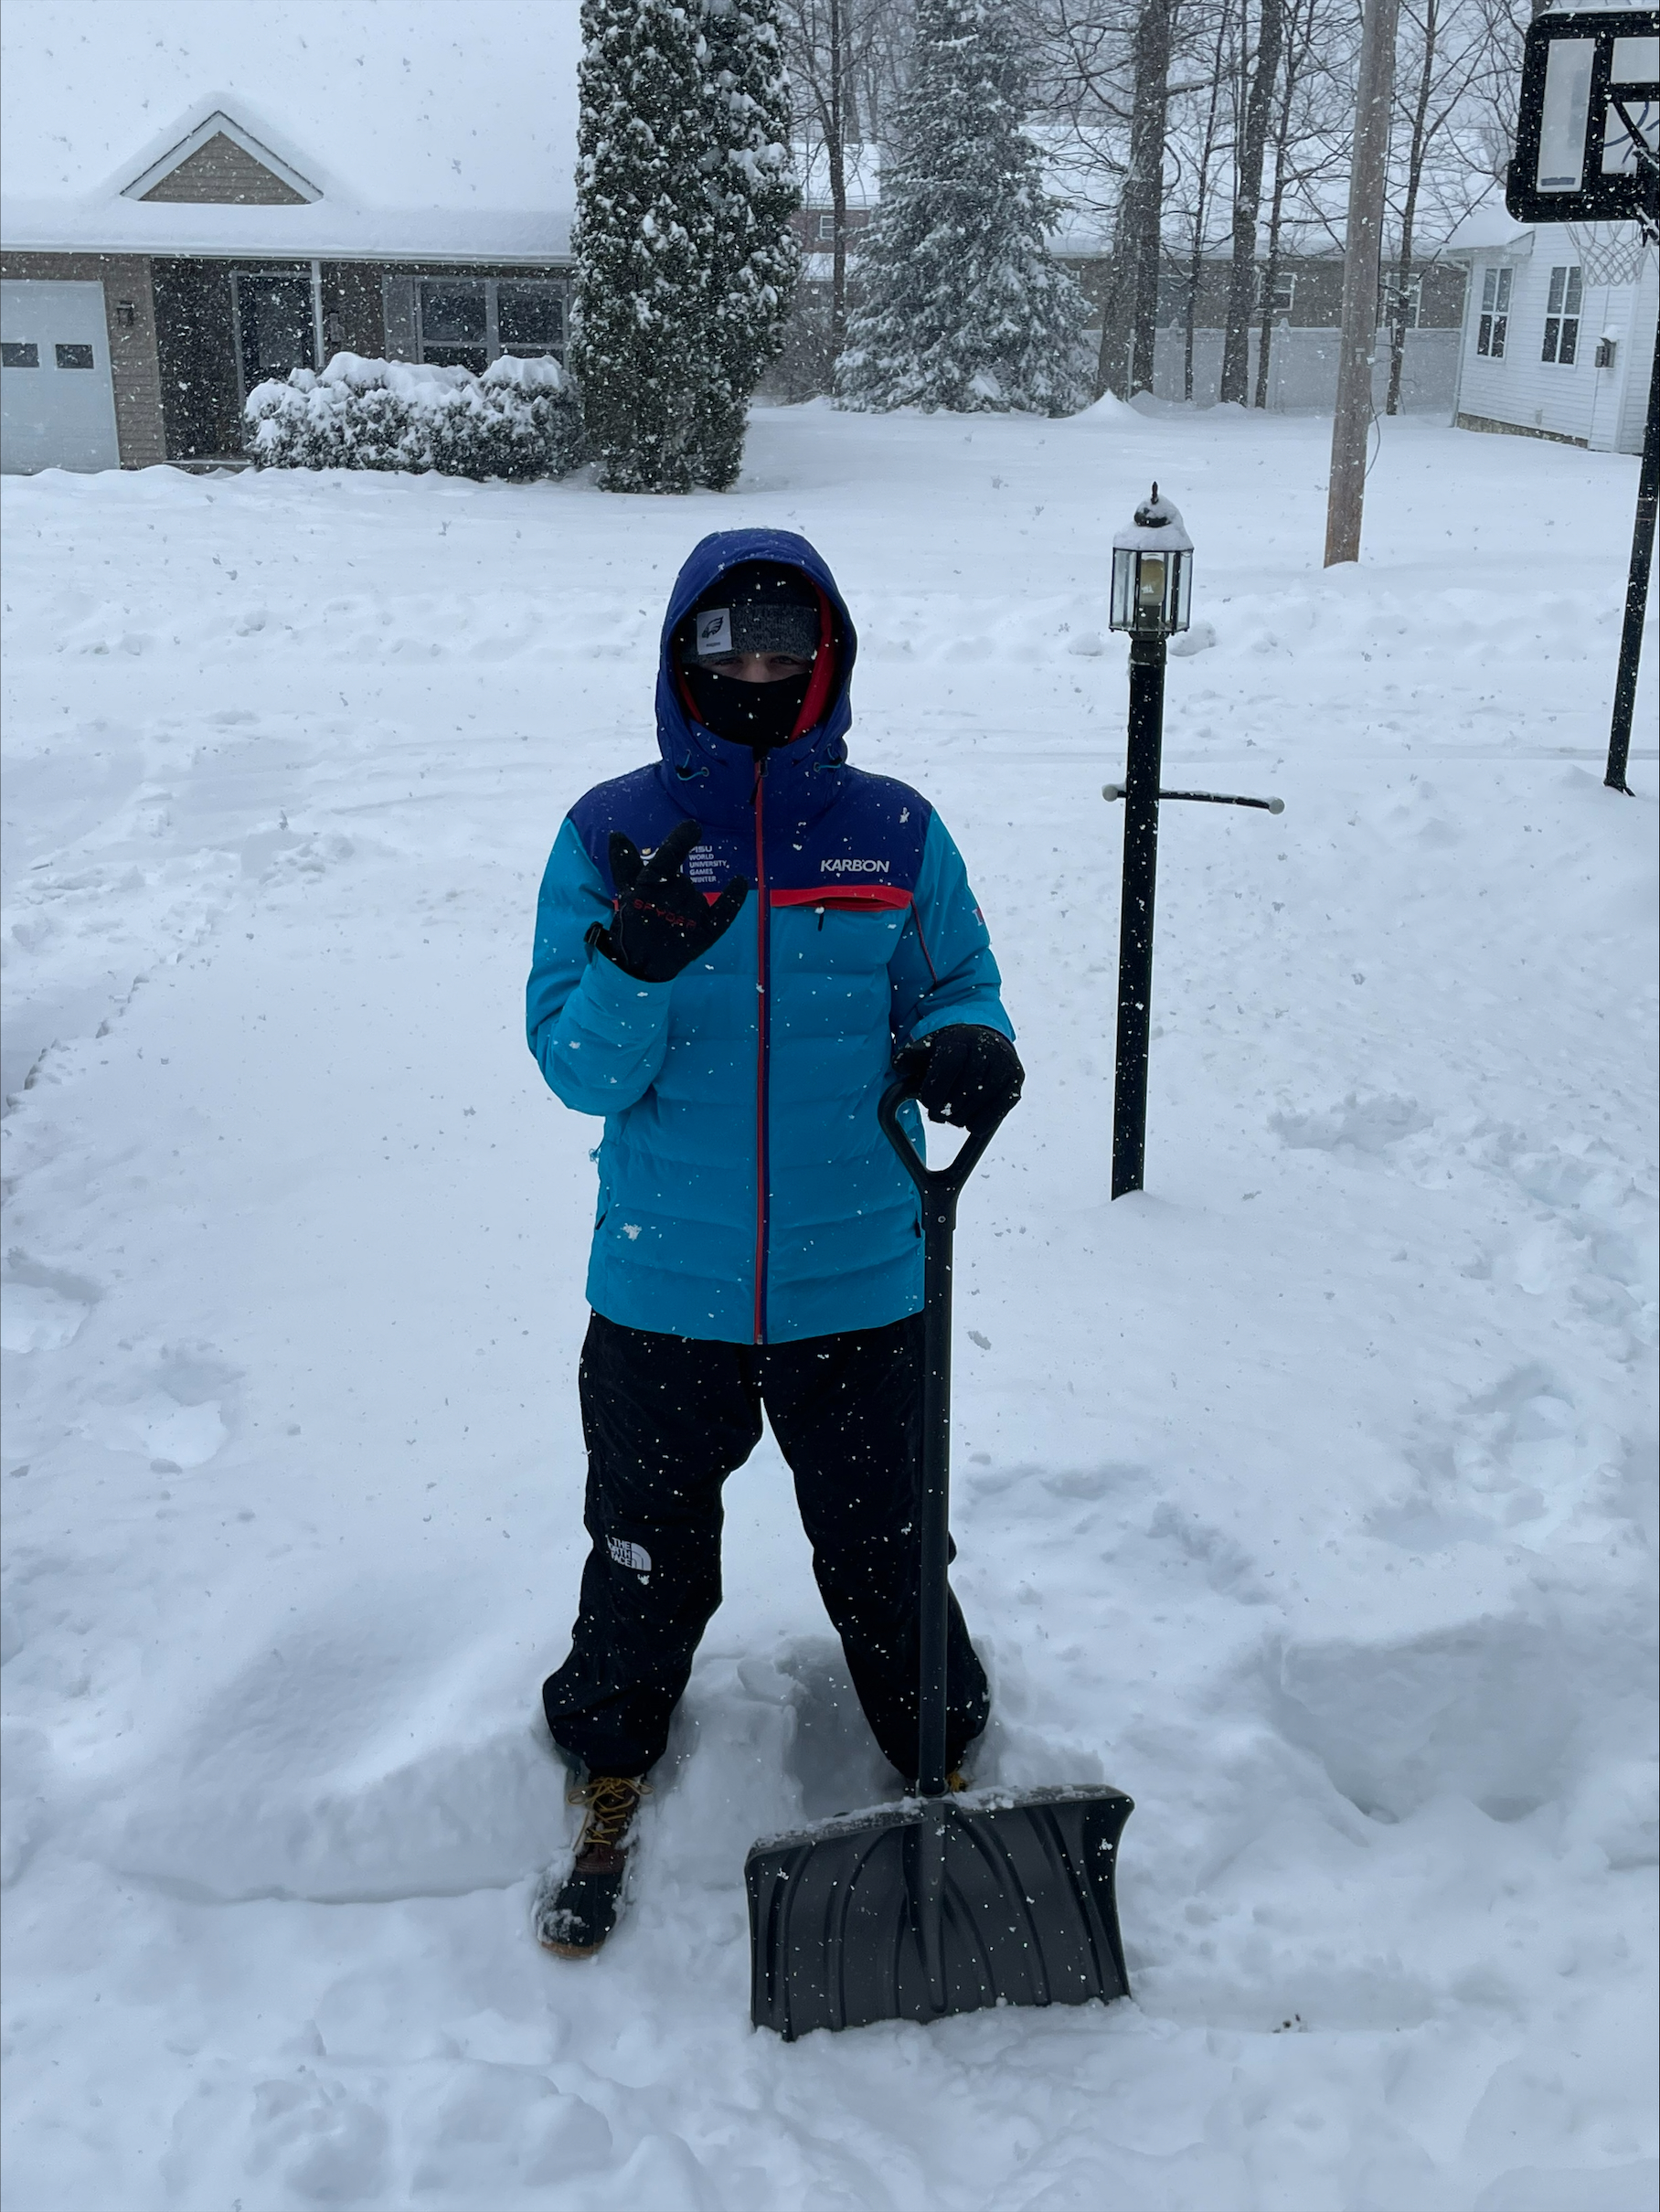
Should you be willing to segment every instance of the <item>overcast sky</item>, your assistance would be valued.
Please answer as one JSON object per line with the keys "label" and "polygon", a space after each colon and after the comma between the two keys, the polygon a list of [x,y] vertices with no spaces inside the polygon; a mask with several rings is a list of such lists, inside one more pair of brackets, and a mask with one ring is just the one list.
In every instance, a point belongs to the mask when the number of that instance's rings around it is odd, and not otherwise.
{"label": "overcast sky", "polygon": [[152,143],[210,102],[271,125],[277,150],[314,179],[364,205],[463,209],[569,208],[573,200],[579,0],[6,0],[0,13],[0,180],[7,198],[33,201],[82,197],[124,182],[161,149]]}

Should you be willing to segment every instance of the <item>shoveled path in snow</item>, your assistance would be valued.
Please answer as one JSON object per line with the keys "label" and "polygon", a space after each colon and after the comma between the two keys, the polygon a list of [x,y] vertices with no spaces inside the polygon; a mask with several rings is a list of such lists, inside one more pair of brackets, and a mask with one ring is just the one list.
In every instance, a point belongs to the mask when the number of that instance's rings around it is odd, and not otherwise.
{"label": "shoveled path in snow", "polygon": [[[1653,2201],[1654,755],[1624,803],[1599,783],[1633,463],[1393,421],[1369,486],[1365,562],[1321,573],[1325,423],[1103,409],[1071,422],[841,418],[819,407],[760,413],[738,492],[682,502],[379,478],[48,477],[6,485],[6,2017],[11,2212],[281,2212],[290,2207],[891,2212],[1630,2212]],[[846,1690],[771,1442],[730,1485],[727,1586],[648,1816],[635,1910],[601,1962],[561,1967],[527,1940],[528,1888],[569,1817],[535,1720],[538,1680],[562,1654],[582,1551],[574,1376],[596,1130],[547,1098],[521,1041],[520,996],[536,879],[565,805],[591,782],[644,758],[658,611],[679,558],[703,530],[766,520],[805,529],[835,567],[861,625],[856,757],[926,788],[962,842],[995,935],[1031,1082],[963,1209],[958,1354],[957,1577],[998,1696],[981,1780],[1112,1780],[1137,1798],[1122,1864],[1133,2003],[778,2043],[748,2029],[741,1856],[753,1835],[871,1801],[889,1786]],[[1195,651],[1171,664],[1170,781],[1284,795],[1286,814],[1165,810],[1147,1193],[1106,1207],[1120,821],[1098,792],[1123,768],[1123,654],[1102,630],[1110,535],[1156,474],[1198,541]]]}

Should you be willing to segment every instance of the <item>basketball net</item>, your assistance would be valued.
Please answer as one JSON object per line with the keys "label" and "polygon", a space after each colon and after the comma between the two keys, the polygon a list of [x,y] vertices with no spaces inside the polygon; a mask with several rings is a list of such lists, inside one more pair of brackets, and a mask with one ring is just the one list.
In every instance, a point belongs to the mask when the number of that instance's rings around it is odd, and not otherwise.
{"label": "basketball net", "polygon": [[1585,282],[1593,286],[1622,285],[1637,282],[1649,245],[1640,226],[1634,221],[1571,223],[1565,226],[1580,262]]}

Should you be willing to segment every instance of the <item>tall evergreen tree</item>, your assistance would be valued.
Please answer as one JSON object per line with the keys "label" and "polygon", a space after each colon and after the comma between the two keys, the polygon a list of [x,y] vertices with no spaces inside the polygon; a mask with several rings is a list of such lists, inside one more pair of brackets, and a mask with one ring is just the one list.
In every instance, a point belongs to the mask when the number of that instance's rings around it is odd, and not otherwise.
{"label": "tall evergreen tree", "polygon": [[588,440],[606,490],[667,492],[728,487],[740,473],[748,396],[780,344],[800,257],[789,223],[797,197],[789,165],[787,88],[781,65],[772,0],[583,0],[575,254],[579,279],[570,363],[580,387]]}
{"label": "tall evergreen tree", "polygon": [[709,150],[709,104],[702,41],[695,13],[668,0],[583,0],[576,223],[577,311],[569,357],[581,391],[586,431],[604,489],[677,493],[731,482],[737,468],[712,317],[711,278],[717,225],[705,165]]}
{"label": "tall evergreen tree", "polygon": [[1058,207],[1043,188],[1039,151],[1024,132],[1025,84],[1014,8],[1007,0],[918,0],[912,79],[897,117],[895,156],[883,171],[880,205],[861,241],[854,272],[847,343],[836,368],[840,404],[863,410],[910,406],[963,411],[1020,409],[1059,415],[1080,404],[1078,345],[1089,311],[1077,285],[1048,256],[1044,234]]}
{"label": "tall evergreen tree", "polygon": [[800,271],[800,248],[790,221],[801,201],[791,162],[791,103],[774,0],[703,0],[702,23],[711,110],[710,179],[717,225],[714,276],[720,319],[719,352],[729,386],[744,400],[780,350]]}

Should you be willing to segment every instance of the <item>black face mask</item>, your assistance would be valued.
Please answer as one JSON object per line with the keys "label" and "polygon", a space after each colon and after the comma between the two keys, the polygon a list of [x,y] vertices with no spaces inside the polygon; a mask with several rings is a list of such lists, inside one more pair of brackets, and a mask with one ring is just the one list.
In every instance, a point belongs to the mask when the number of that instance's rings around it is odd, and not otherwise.
{"label": "black face mask", "polygon": [[716,673],[713,669],[691,662],[682,669],[698,721],[716,735],[761,752],[789,743],[803,707],[812,678],[812,670],[769,683],[750,683]]}

